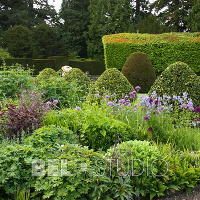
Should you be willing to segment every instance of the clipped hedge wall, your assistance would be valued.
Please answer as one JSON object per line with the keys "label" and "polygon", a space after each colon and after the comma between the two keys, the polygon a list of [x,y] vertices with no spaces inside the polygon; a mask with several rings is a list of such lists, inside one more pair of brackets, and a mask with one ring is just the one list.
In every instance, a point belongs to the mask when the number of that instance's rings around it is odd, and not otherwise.
{"label": "clipped hedge wall", "polygon": [[98,75],[102,74],[105,70],[105,66],[103,62],[99,61],[91,60],[69,60],[69,66],[76,68],[78,68],[82,70],[84,72],[89,72],[90,75]]}
{"label": "clipped hedge wall", "polygon": [[197,74],[200,74],[200,33],[175,33],[153,34],[147,34],[125,33],[109,35],[103,37],[104,52],[106,68],[116,68],[121,70],[128,56],[133,53],[138,51],[146,53],[149,57],[157,73],[162,72],[169,65],[175,62],[180,61],[187,63]]}
{"label": "clipped hedge wall", "polygon": [[63,56],[51,56],[53,57],[48,57],[48,59],[41,59],[21,58],[13,58],[1,60],[0,58],[0,65],[1,65],[5,62],[7,66],[14,65],[17,63],[20,64],[26,68],[30,68],[34,70],[34,74],[36,75],[40,73],[39,72],[46,68],[51,68],[55,70],[59,70],[62,66],[68,65],[74,68],[78,68],[85,72],[89,72],[90,75],[99,75],[103,73],[105,69],[105,67],[104,63],[100,61],[90,60],[72,60],[74,59],[69,60],[67,57]]}

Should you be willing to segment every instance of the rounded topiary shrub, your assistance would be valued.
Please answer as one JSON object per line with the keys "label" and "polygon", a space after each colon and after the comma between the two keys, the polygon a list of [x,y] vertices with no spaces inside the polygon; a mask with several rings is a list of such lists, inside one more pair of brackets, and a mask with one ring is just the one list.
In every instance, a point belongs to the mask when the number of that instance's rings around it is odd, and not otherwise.
{"label": "rounded topiary shrub", "polygon": [[101,95],[106,94],[115,94],[118,99],[123,97],[125,95],[134,90],[132,86],[127,79],[119,70],[114,68],[109,68],[111,69],[107,69],[97,80],[94,84],[90,91],[90,94],[88,95],[99,94]]}
{"label": "rounded topiary shrub", "polygon": [[188,92],[188,97],[192,99],[195,106],[199,106],[200,104],[200,79],[187,64],[180,62],[176,62],[168,67],[156,80],[151,88],[149,92],[150,96],[153,92],[156,92],[158,96],[161,96],[166,95],[171,96],[175,95],[178,96],[182,96],[184,92]]}
{"label": "rounded topiary shrub", "polygon": [[141,92],[148,92],[150,89],[156,78],[156,75],[153,67],[150,60],[145,53],[138,52],[130,55],[126,61],[122,69],[122,72],[124,75],[134,87],[139,86],[141,87]]}
{"label": "rounded topiary shrub", "polygon": [[89,86],[90,82],[90,78],[81,70],[77,68],[74,68],[72,69],[64,76],[65,80],[71,82],[75,82],[80,85],[85,86],[83,85],[88,86]]}
{"label": "rounded topiary shrub", "polygon": [[45,82],[45,80],[55,76],[58,76],[57,72],[53,69],[51,68],[44,68],[46,69],[42,70],[36,78],[38,80],[44,80]]}

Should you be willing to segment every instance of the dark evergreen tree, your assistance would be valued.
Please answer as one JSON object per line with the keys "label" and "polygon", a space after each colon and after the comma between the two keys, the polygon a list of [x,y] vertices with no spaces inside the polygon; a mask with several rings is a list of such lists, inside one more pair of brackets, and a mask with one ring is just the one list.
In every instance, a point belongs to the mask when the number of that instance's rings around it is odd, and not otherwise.
{"label": "dark evergreen tree", "polygon": [[194,0],[157,0],[152,4],[152,8],[154,8],[158,14],[158,16],[164,24],[170,27],[171,31],[175,31],[179,32],[186,31],[187,29],[187,18],[189,14],[189,11],[194,3]]}
{"label": "dark evergreen tree", "polygon": [[189,13],[188,22],[188,26],[189,30],[191,30],[193,32],[200,32],[200,0],[195,0],[195,1]]}
{"label": "dark evergreen tree", "polygon": [[65,39],[65,42],[69,50],[72,54],[77,55],[84,57],[88,56],[87,55],[87,48],[85,34],[88,30],[89,16],[88,8],[89,4],[89,0],[63,0],[61,9],[60,14],[61,19],[64,21],[63,26],[63,35]]}
{"label": "dark evergreen tree", "polygon": [[9,27],[17,25],[21,25],[29,27],[48,21],[50,22],[55,21],[56,13],[55,9],[51,6],[49,5],[47,0],[14,0],[16,1],[10,0],[0,0],[0,26],[0,30],[7,30]]}

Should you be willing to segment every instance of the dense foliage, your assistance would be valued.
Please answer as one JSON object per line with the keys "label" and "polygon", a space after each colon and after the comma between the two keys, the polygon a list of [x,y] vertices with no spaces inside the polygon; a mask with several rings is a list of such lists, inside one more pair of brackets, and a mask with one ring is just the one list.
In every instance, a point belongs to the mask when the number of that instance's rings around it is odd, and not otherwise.
{"label": "dense foliage", "polygon": [[122,34],[107,35],[103,37],[104,51],[106,67],[108,68],[112,68],[114,67],[121,70],[126,60],[132,53],[140,51],[146,53],[149,57],[157,73],[158,72],[162,72],[168,65],[178,61],[186,62],[196,73],[200,73],[200,60],[198,55],[200,51],[199,44],[199,33],[169,33],[157,35],[145,34],[136,34],[124,33]]}
{"label": "dense foliage", "polygon": [[89,99],[96,94],[102,95],[105,94],[115,94],[118,99],[122,97],[123,95],[127,94],[133,90],[133,88],[132,86],[124,75],[118,70],[114,68],[110,69],[107,69],[97,80],[93,85],[90,90],[90,92],[88,98]]}
{"label": "dense foliage", "polygon": [[139,86],[141,87],[141,92],[148,92],[150,89],[156,78],[156,75],[153,67],[150,60],[149,59],[146,54],[139,52],[138,52],[130,55],[127,59],[122,69],[122,72],[124,75],[134,87]]}
{"label": "dense foliage", "polygon": [[167,95],[170,96],[176,95],[177,96],[182,96],[184,92],[188,93],[188,96],[192,99],[194,104],[199,107],[200,103],[200,80],[199,78],[187,64],[181,62],[177,62],[169,66],[156,80],[151,88],[150,93],[156,92],[159,96]]}
{"label": "dense foliage", "polygon": [[30,74],[30,72],[29,70],[25,70],[19,66],[12,66],[8,67],[6,66],[2,66],[1,69],[2,69],[0,72],[0,98],[9,97],[14,98],[20,91],[33,88],[32,87],[32,79],[33,79]]}

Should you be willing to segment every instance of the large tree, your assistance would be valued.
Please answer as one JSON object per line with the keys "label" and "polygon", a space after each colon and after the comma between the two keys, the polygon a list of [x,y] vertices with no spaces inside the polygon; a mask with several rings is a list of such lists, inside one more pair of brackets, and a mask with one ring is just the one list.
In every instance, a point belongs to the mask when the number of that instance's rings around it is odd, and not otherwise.
{"label": "large tree", "polygon": [[200,0],[195,0],[194,4],[191,9],[189,13],[188,22],[188,28],[193,32],[200,32]]}
{"label": "large tree", "polygon": [[65,38],[65,42],[68,47],[69,50],[72,54],[81,56],[85,57],[87,53],[87,49],[86,42],[85,34],[88,30],[89,16],[88,8],[89,4],[89,0],[63,0],[60,13],[60,16],[63,21],[63,34]]}
{"label": "large tree", "polygon": [[187,18],[189,14],[189,11],[194,3],[194,0],[156,0],[152,5],[155,10],[162,21],[166,25],[171,28],[171,31],[175,31],[179,32],[186,31],[187,29]]}
{"label": "large tree", "polygon": [[0,0],[0,26],[0,30],[6,30],[10,27],[17,25],[21,25],[30,27],[41,23],[44,23],[44,21],[49,21],[49,24],[55,18],[56,14],[56,12],[54,8],[48,4],[48,0]]}

